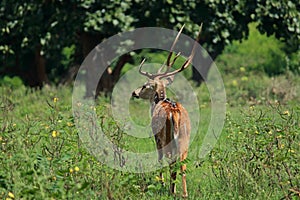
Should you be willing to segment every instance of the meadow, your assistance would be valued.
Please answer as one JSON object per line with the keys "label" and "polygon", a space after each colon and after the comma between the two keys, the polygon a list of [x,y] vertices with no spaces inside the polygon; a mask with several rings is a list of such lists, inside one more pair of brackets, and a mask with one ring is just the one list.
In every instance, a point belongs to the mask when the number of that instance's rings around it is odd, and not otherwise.
{"label": "meadow", "polygon": [[[248,63],[241,63],[241,56],[236,61],[231,57],[236,48],[232,47],[224,55],[220,57],[217,64],[220,68],[225,86],[227,99],[226,108],[226,119],[220,138],[210,153],[203,158],[197,158],[191,153],[187,162],[187,180],[189,195],[189,199],[299,199],[300,195],[300,95],[300,81],[299,76],[287,70],[280,75],[272,76],[259,69],[260,63],[256,66],[248,59],[253,69],[245,65]],[[46,86],[41,89],[26,88],[18,78],[5,78],[0,83],[0,107],[1,111],[0,120],[0,198],[8,200],[13,199],[180,199],[181,190],[180,175],[178,175],[177,196],[173,197],[168,193],[169,179],[169,170],[166,166],[163,170],[166,184],[165,188],[159,183],[158,171],[139,173],[132,173],[115,170],[97,160],[87,149],[80,139],[75,123],[72,111],[72,86]],[[128,149],[138,149],[143,152],[156,147],[153,138],[141,140],[126,136],[126,132],[122,131],[122,122],[116,121],[111,114],[109,98],[100,95],[96,102],[95,109],[104,131],[116,144]],[[199,102],[199,110],[201,117],[197,134],[191,144],[191,151],[198,149],[201,145],[209,124],[211,111],[210,94],[203,83],[200,87],[193,86]],[[130,113],[134,113],[135,121],[141,124],[147,124],[149,120],[149,107],[145,102],[137,101],[130,101]],[[229,60],[236,63],[229,66]]]}
{"label": "meadow", "polygon": [[[167,187],[162,187],[157,178],[158,172],[132,174],[114,170],[97,161],[82,144],[79,138],[72,113],[71,102],[72,91],[70,87],[46,87],[40,90],[35,90],[22,86],[17,88],[5,85],[1,87],[2,96],[1,101],[1,160],[0,183],[0,195],[2,199],[141,199],[170,199]],[[241,75],[238,85],[231,81],[225,81],[228,98],[225,125],[218,143],[210,153],[203,160],[188,160],[188,186],[190,199],[277,199],[286,198],[295,199],[299,198],[299,175],[300,124],[299,119],[300,115],[299,98],[290,93],[282,94],[273,93],[281,88],[275,84],[293,84],[285,89],[286,92],[299,84],[298,77],[291,76],[286,80],[286,75],[272,78],[259,79],[270,84],[264,89],[254,88],[258,94],[262,94],[258,99],[245,101],[245,94],[251,90],[243,88],[246,84]],[[206,131],[209,121],[210,109],[206,88],[202,85],[197,92],[202,95],[200,112],[203,119],[200,123],[199,133],[191,145],[192,150],[201,144],[201,135]],[[97,106],[98,114],[106,116],[105,126],[113,138],[116,130],[120,125],[111,117],[107,108],[110,102],[106,97],[100,97]],[[123,145],[130,146],[131,142],[122,140],[127,137],[119,137],[118,142]],[[165,167],[164,172],[167,184],[169,170]],[[141,112],[140,105],[136,105],[136,112]],[[154,141],[148,140],[149,146],[154,145]],[[250,82],[257,77],[248,77]],[[253,80],[259,88],[263,86]],[[180,195],[180,182],[177,189]],[[242,93],[236,95],[235,89]]]}

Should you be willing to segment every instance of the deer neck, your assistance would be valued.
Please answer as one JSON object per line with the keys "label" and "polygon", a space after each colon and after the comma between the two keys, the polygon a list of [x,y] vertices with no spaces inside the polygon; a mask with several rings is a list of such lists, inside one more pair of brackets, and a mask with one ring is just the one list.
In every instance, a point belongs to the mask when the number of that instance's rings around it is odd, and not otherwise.
{"label": "deer neck", "polygon": [[157,90],[156,95],[155,93],[155,98],[154,99],[156,104],[160,101],[161,101],[167,98],[166,95],[166,91],[164,87],[163,89]]}
{"label": "deer neck", "polygon": [[151,108],[152,113],[154,109],[157,104],[161,101],[165,100],[167,98],[166,95],[166,89],[163,87],[159,88],[158,88],[155,93],[153,97],[150,100]]}

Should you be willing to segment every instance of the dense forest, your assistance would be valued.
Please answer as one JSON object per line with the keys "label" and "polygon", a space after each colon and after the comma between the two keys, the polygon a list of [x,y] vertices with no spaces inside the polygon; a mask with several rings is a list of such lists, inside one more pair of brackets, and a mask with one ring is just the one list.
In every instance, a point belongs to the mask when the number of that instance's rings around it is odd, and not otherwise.
{"label": "dense forest", "polygon": [[[223,52],[225,46],[235,41],[240,41],[247,38],[249,34],[249,23],[254,23],[259,32],[268,36],[273,35],[285,44],[280,47],[290,62],[289,67],[285,64],[279,69],[266,69],[268,73],[272,75],[282,73],[286,67],[293,71],[299,71],[298,65],[300,37],[300,6],[298,0],[280,1],[276,0],[256,1],[247,0],[239,1],[216,0],[198,1],[175,1],[171,0],[153,1],[135,0],[131,1],[89,0],[83,1],[79,0],[63,1],[44,0],[39,3],[30,0],[22,1],[13,1],[3,0],[0,4],[0,78],[7,76],[11,77],[18,76],[27,85],[35,87],[41,87],[46,84],[64,84],[72,81],[82,61],[95,46],[105,39],[115,34],[141,27],[162,27],[177,30],[185,23],[184,32],[193,38],[196,34],[200,23],[204,24],[200,42],[214,60]],[[128,62],[133,62],[130,55],[125,55],[120,57],[113,67],[113,73],[106,72],[105,76],[109,77],[102,81],[110,81],[112,85],[118,80],[123,66]],[[199,83],[204,79],[194,69],[192,79]],[[209,69],[203,69],[203,75],[207,74]],[[111,90],[112,86],[102,89]]]}

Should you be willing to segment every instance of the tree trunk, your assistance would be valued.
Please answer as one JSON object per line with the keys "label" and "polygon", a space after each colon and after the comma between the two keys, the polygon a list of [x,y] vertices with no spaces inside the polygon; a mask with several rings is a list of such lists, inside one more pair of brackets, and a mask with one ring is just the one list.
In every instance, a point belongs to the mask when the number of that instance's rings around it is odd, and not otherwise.
{"label": "tree trunk", "polygon": [[35,70],[36,74],[37,86],[41,87],[45,84],[49,84],[49,80],[46,71],[46,62],[45,58],[41,55],[41,47],[42,46],[38,45],[35,50],[34,65]]}
{"label": "tree trunk", "polygon": [[[100,43],[102,39],[100,35],[93,35],[85,32],[80,34],[80,38],[82,46],[82,50],[83,58],[86,58],[91,51]],[[85,66],[86,68],[86,90],[85,97],[93,97],[95,96],[94,92],[96,91],[93,91],[94,85],[93,85],[95,81],[93,81],[93,80],[95,76],[93,75],[97,74],[97,72],[94,67]]]}
{"label": "tree trunk", "polygon": [[120,57],[114,68],[108,67],[103,74],[99,82],[97,89],[96,95],[99,95],[102,91],[106,96],[109,95],[112,91],[115,84],[116,84],[120,77],[121,71],[124,66],[126,63],[131,61],[133,57],[128,54],[125,54],[121,56]]}
{"label": "tree trunk", "polygon": [[[101,77],[97,86],[96,91],[93,91],[93,88],[95,88],[94,84],[96,80],[92,80],[96,78],[94,74],[100,74],[99,70],[98,72],[94,67],[87,68],[86,71],[86,92],[85,97],[94,97],[100,94],[101,93],[105,93],[103,94],[107,95],[112,92],[113,88],[115,84],[118,80],[120,76],[123,66],[132,59],[130,55],[128,54],[123,54],[119,59],[116,65],[113,69],[111,67],[107,67],[103,73]],[[100,43],[103,38],[99,35],[94,35],[86,33],[82,33],[81,35],[82,49],[84,58],[85,57]]]}
{"label": "tree trunk", "polygon": [[196,82],[197,86],[199,86],[208,79],[207,78],[207,77],[212,64],[213,64],[214,61],[219,54],[220,53],[213,52],[215,53],[210,54],[210,57],[203,58],[204,60],[203,64],[199,70],[199,72],[194,66],[192,69],[192,80]]}
{"label": "tree trunk", "polygon": [[45,58],[41,55],[41,46],[37,45],[34,50],[28,50],[24,53],[22,51],[23,55],[18,51],[15,52],[14,56],[8,57],[10,58],[5,58],[3,65],[4,66],[0,72],[1,74],[5,74],[11,76],[19,76],[25,83],[25,84],[30,86],[31,87],[41,87],[45,84],[49,84],[49,81],[46,70],[46,62]]}
{"label": "tree trunk", "polygon": [[30,50],[26,53],[20,58],[22,61],[23,62],[19,63],[19,59],[17,56],[16,59],[16,66],[20,65],[19,67],[22,69],[20,75],[26,82],[30,87],[41,87],[45,84],[49,84],[49,80],[46,71],[46,62],[45,58],[41,55],[41,45],[37,45],[34,50]]}

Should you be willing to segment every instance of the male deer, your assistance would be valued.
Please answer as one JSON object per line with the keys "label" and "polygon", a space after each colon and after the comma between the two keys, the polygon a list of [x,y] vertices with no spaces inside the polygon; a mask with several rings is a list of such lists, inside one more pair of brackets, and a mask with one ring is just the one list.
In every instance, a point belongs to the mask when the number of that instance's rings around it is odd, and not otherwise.
{"label": "male deer", "polygon": [[[172,83],[175,75],[188,67],[194,57],[196,44],[199,39],[199,36],[202,28],[201,24],[197,40],[193,47],[191,54],[181,67],[179,69],[169,72],[176,60],[180,56],[180,52],[176,54],[172,61],[171,60],[173,49],[184,27],[181,28],[174,41],[167,59],[166,66],[166,72],[161,72],[166,65],[162,65],[156,74],[152,74],[141,70],[142,66],[146,60],[144,58],[139,67],[139,73],[149,78],[147,82],[141,87],[132,92],[132,97],[146,99],[150,100],[151,106],[152,121],[151,124],[153,133],[155,137],[157,152],[158,150],[158,159],[160,163],[164,155],[172,161],[169,162],[171,175],[170,192],[174,195],[176,192],[175,183],[177,171],[172,167],[178,157],[181,163],[182,182],[183,192],[183,198],[188,196],[187,190],[185,169],[186,171],[186,165],[182,162],[187,158],[190,136],[190,132],[191,128],[190,121],[187,111],[180,103],[169,100],[166,96],[166,86]],[[162,173],[160,171],[160,180],[163,180]]]}

